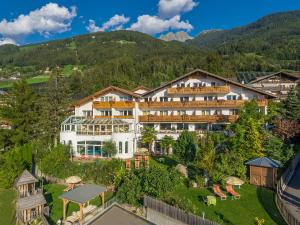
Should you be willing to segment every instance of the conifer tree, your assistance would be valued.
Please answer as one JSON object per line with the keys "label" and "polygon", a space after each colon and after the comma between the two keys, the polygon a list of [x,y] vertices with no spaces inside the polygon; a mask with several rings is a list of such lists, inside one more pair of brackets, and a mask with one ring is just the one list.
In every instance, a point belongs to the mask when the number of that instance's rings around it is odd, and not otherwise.
{"label": "conifer tree", "polygon": [[38,120],[40,107],[37,101],[38,97],[33,91],[27,83],[25,79],[23,79],[14,83],[12,88],[9,92],[7,96],[5,96],[4,102],[1,109],[2,118],[6,119],[12,124],[14,128],[13,133],[11,139],[13,144],[22,145],[34,138],[36,138],[39,131]]}
{"label": "conifer tree", "polygon": [[55,68],[49,80],[47,85],[46,92],[43,97],[42,106],[42,112],[40,122],[41,126],[43,129],[42,136],[46,139],[44,139],[48,144],[56,146],[59,138],[60,126],[63,121],[69,113],[70,108],[70,104],[71,98],[69,86],[64,77],[63,77],[59,68]]}

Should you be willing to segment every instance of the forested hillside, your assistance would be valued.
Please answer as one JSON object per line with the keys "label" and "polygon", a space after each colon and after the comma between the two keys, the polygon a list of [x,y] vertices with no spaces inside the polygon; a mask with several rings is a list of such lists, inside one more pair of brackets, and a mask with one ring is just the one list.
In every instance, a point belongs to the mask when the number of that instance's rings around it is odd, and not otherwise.
{"label": "forested hillside", "polygon": [[[279,60],[281,65],[284,67],[288,67],[292,69],[296,69],[297,65],[295,60],[300,60],[300,10],[298,11],[294,11],[272,14],[264,17],[255,22],[248,25],[228,30],[217,30],[201,34],[193,40],[189,40],[188,43],[197,47],[217,50],[221,55],[232,55],[238,53],[252,53],[274,59]],[[300,67],[298,62],[298,69]]]}
{"label": "forested hillside", "polygon": [[4,80],[0,83],[9,82],[20,77],[31,78],[30,83],[37,83],[47,81],[54,68],[60,67],[64,76],[68,77],[73,92],[82,96],[109,85],[114,85],[127,88],[133,88],[139,85],[154,87],[194,69],[199,68],[228,77],[235,76],[237,71],[275,72],[282,69],[293,70],[299,70],[298,62],[300,53],[300,11],[281,13],[268,16],[250,25],[226,31],[216,31],[203,34],[191,41],[185,43],[175,42],[166,42],[142,33],[129,31],[98,32],[50,42],[22,46],[6,45],[0,46],[0,79]]}

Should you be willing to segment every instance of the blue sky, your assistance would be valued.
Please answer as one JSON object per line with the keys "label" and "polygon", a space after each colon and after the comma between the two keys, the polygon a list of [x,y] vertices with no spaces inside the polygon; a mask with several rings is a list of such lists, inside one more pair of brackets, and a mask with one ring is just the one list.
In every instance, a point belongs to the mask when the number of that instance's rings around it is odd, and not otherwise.
{"label": "blue sky", "polygon": [[3,1],[2,2],[0,12],[0,45],[6,43],[27,44],[68,37],[81,34],[98,31],[107,31],[119,29],[127,29],[140,31],[155,36],[172,31],[184,31],[193,37],[203,30],[216,29],[229,29],[233,27],[244,25],[254,21],[263,16],[272,13],[293,10],[300,10],[300,0],[111,0],[107,1],[85,0],[61,0],[57,1],[29,0],[15,0]]}

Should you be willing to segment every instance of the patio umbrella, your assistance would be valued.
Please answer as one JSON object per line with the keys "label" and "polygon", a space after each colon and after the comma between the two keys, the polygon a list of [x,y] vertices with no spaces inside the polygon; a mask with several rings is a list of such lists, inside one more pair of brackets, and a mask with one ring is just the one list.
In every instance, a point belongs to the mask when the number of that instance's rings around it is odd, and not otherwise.
{"label": "patio umbrella", "polygon": [[226,184],[234,185],[238,186],[242,186],[240,185],[244,184],[244,181],[236,177],[230,176],[226,178],[225,179]]}
{"label": "patio umbrella", "polygon": [[81,182],[81,178],[77,176],[73,176],[66,178],[66,183],[71,184],[76,184]]}

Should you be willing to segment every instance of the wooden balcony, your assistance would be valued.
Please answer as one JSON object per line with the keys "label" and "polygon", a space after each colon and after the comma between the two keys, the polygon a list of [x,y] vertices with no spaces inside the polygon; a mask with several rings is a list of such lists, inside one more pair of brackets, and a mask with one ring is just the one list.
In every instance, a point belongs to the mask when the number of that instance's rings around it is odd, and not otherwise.
{"label": "wooden balcony", "polygon": [[115,115],[114,118],[123,119],[133,119],[133,115],[126,115],[128,116],[122,115]]}
{"label": "wooden balcony", "polygon": [[134,102],[132,101],[118,101],[104,102],[94,101],[93,104],[93,108],[100,109],[104,109],[117,108],[121,109],[134,108]]}
{"label": "wooden balcony", "polygon": [[[212,101],[192,101],[182,102],[178,101],[174,102],[140,102],[139,104],[139,108],[142,109],[151,109],[172,108],[222,108],[239,108],[243,106],[247,101],[243,100],[216,100]],[[257,101],[259,106],[266,106],[268,102],[266,101],[268,100],[259,100]]]}
{"label": "wooden balcony", "polygon": [[182,94],[186,95],[186,94],[190,95],[205,94],[225,94],[230,92],[230,86],[208,86],[206,87],[183,87],[169,88],[167,89],[167,93],[171,95],[182,95]]}
{"label": "wooden balcony", "polygon": [[95,118],[109,119],[113,118],[111,117],[113,116],[106,116],[96,115]]}
{"label": "wooden balcony", "polygon": [[234,122],[238,119],[238,115],[184,115],[166,116],[146,115],[142,115],[144,116],[139,116],[139,122],[205,122],[209,123],[218,122]]}

